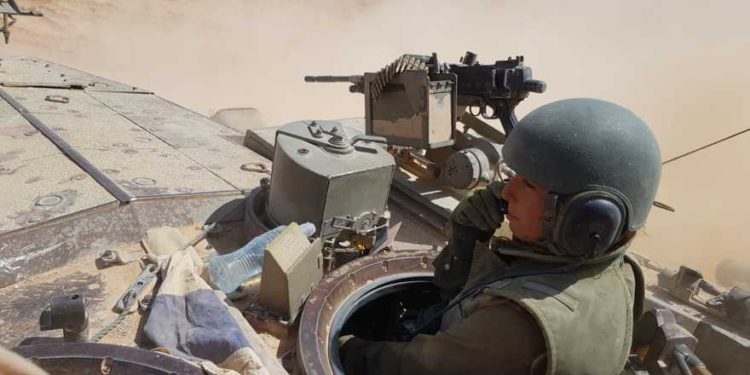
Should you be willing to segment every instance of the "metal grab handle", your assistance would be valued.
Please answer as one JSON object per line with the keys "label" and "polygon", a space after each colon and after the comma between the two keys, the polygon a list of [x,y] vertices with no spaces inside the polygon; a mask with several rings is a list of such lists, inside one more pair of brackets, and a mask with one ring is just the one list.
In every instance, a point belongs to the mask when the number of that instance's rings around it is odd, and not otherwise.
{"label": "metal grab handle", "polygon": [[385,137],[359,134],[351,138],[350,143],[352,146],[356,143],[360,141],[368,142],[372,142],[384,144],[387,144],[387,140]]}

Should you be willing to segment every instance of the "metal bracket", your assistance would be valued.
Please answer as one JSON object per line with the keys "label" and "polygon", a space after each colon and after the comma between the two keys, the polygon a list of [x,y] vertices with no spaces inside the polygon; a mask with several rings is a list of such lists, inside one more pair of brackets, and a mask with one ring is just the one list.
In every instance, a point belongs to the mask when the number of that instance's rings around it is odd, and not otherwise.
{"label": "metal bracket", "polygon": [[133,260],[130,253],[122,253],[115,250],[106,250],[99,254],[99,259],[103,267],[108,267],[114,265],[123,265],[132,262]]}
{"label": "metal bracket", "polygon": [[[284,135],[304,141],[311,144],[325,148],[327,150],[335,153],[346,154],[354,151],[354,145],[360,141],[367,142],[373,142],[387,144],[386,137],[373,136],[358,134],[351,138],[348,137],[343,127],[339,122],[333,121],[311,121],[305,130],[301,131],[296,129],[290,130],[282,128],[276,131],[276,136]],[[324,124],[328,129],[323,128]]]}

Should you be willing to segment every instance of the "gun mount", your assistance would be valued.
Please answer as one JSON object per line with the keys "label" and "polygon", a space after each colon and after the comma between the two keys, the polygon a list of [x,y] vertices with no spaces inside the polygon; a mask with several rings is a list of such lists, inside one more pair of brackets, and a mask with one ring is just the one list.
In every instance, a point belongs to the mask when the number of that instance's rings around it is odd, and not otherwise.
{"label": "gun mount", "polygon": [[[337,76],[305,76],[305,82],[350,83],[350,92],[365,94],[365,134],[386,138],[399,167],[425,181],[430,181],[459,190],[470,189],[498,178],[498,166],[500,162],[500,146],[518,122],[514,110],[531,93],[543,93],[547,87],[543,81],[533,79],[531,68],[525,66],[523,56],[497,61],[493,64],[480,64],[475,53],[467,52],[457,64],[441,63],[435,53],[429,56],[405,54],[376,72],[359,75]],[[484,122],[490,119],[500,120],[502,131]],[[456,121],[463,123],[464,131],[456,131]],[[474,135],[468,133],[469,128],[474,131]]]}

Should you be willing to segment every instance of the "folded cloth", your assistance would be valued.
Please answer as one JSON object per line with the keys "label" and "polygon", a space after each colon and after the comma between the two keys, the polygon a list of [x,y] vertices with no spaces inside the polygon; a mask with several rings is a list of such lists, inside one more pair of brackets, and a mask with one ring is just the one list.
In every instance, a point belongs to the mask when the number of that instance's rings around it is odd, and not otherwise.
{"label": "folded cloth", "polygon": [[[146,237],[141,241],[144,248],[148,254],[156,259],[166,259],[170,256],[184,247],[187,240],[177,228],[165,226],[163,227],[149,229],[146,233]],[[189,252],[196,268],[197,269],[204,267],[203,262],[191,245],[184,250]]]}
{"label": "folded cloth", "polygon": [[196,274],[192,257],[188,252],[179,251],[170,256],[167,264],[162,270],[162,284],[151,305],[151,311],[144,328],[145,335],[157,346],[168,351],[174,355],[198,362],[208,360],[223,368],[243,374],[253,375],[268,374],[260,358],[250,347],[247,337],[223,300],[223,293],[215,291],[201,278]]}

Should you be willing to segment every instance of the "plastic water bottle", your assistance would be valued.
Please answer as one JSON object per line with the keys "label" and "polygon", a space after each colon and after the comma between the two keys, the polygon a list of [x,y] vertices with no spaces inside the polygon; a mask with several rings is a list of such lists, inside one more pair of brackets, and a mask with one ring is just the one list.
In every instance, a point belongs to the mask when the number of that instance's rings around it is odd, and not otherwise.
{"label": "plastic water bottle", "polygon": [[[257,275],[262,271],[262,267],[264,252],[267,246],[286,229],[285,225],[275,228],[255,237],[243,247],[228,254],[213,257],[208,260],[208,271],[212,282],[224,293],[229,293],[235,290],[241,284],[245,281]],[[315,231],[315,225],[311,223],[305,223],[299,226],[303,233],[309,238]]]}

